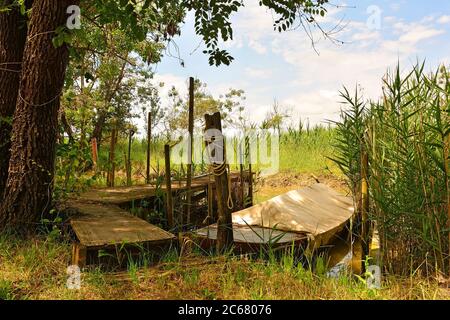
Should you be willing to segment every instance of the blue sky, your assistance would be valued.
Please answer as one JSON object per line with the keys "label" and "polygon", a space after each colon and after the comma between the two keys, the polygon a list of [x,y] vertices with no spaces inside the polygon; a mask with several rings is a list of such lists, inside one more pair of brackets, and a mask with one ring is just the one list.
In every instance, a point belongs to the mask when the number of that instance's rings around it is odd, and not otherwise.
{"label": "blue sky", "polygon": [[[187,77],[192,76],[197,77],[208,84],[209,91],[216,96],[226,93],[229,88],[244,89],[247,97],[245,104],[248,118],[254,121],[262,121],[275,99],[292,116],[287,121],[296,122],[300,117],[314,124],[323,122],[327,119],[337,119],[341,100],[337,94],[344,85],[352,89],[358,84],[362,87],[367,98],[376,99],[381,95],[381,79],[388,68],[393,68],[399,60],[403,70],[407,70],[418,60],[426,59],[428,70],[435,69],[441,63],[450,64],[450,0],[400,0],[394,1],[334,0],[334,3],[343,7],[329,7],[328,15],[321,21],[324,26],[330,28],[342,20],[345,27],[335,38],[347,42],[342,46],[322,39],[315,44],[319,55],[314,51],[306,34],[300,29],[279,33],[272,30],[272,13],[259,6],[257,0],[245,0],[245,6],[233,18],[234,40],[223,44],[235,59],[230,66],[215,67],[208,65],[208,57],[204,55],[200,39],[194,32],[192,15],[188,15],[180,37],[175,39],[180,55],[186,66],[181,68],[179,61],[166,55],[156,67],[155,81],[166,83],[162,93],[164,103],[167,90],[174,84],[185,95],[187,88]],[[177,56],[175,47],[171,45],[170,52]]]}

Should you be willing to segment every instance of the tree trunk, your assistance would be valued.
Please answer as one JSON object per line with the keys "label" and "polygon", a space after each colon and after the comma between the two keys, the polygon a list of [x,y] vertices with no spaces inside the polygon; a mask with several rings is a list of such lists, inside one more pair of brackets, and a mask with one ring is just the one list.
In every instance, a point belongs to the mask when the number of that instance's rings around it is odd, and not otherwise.
{"label": "tree trunk", "polygon": [[[215,142],[214,153],[217,161],[211,161],[212,163],[215,182],[217,195],[218,212],[217,231],[217,237],[216,248],[218,253],[223,253],[233,245],[232,213],[228,203],[229,197],[228,174],[226,170],[218,170],[214,168],[217,166],[226,165],[226,158],[225,141],[222,133],[221,116],[219,112],[217,112],[212,115],[205,114],[205,131],[212,130],[217,130],[214,136],[214,141],[222,141],[222,143],[218,142]],[[208,147],[213,141],[205,141],[205,145]],[[216,154],[221,149],[223,150],[222,157]],[[211,158],[214,155],[208,154]],[[212,136],[207,138],[212,140]]]}
{"label": "tree trunk", "polygon": [[106,120],[106,113],[102,112],[100,112],[95,123],[93,133],[91,139],[91,140],[95,138],[97,141],[98,148],[100,148],[100,146],[103,141],[102,142],[103,134],[103,128],[105,124]]}
{"label": "tree trunk", "polygon": [[[8,171],[11,145],[10,140],[12,118],[14,113],[19,85],[21,65],[27,30],[25,17],[20,14],[19,9],[15,7],[10,11],[0,12],[0,156],[0,201],[2,198],[5,186],[8,175]],[[5,1],[0,1],[1,5],[10,5],[14,0],[7,0]]]}
{"label": "tree trunk", "polygon": [[11,154],[9,166],[9,174],[6,187],[4,200],[0,207],[0,229],[5,227],[9,229],[24,231],[34,231],[36,225],[49,209],[51,205],[54,171],[55,151],[58,115],[60,103],[59,99],[64,83],[65,72],[68,62],[68,50],[66,45],[55,48],[51,40],[55,37],[54,30],[61,26],[65,25],[67,17],[66,11],[68,6],[78,4],[79,0],[35,0],[33,4],[26,44],[23,56],[22,70],[17,103],[13,121]]}

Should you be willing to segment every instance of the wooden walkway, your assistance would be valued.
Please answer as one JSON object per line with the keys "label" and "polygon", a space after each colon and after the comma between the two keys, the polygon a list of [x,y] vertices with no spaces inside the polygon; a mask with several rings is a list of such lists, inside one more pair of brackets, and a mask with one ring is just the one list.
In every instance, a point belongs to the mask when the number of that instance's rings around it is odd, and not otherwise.
{"label": "wooden walkway", "polygon": [[[174,235],[131,214],[118,206],[141,200],[154,198],[158,189],[153,185],[142,185],[126,187],[102,188],[94,189],[75,197],[68,201],[66,210],[71,214],[70,223],[78,241],[73,246],[72,264],[83,266],[90,263],[89,256],[97,254],[99,250],[107,248],[117,248],[117,246],[134,245],[165,246],[169,244],[175,239]],[[209,176],[202,176],[193,178],[192,187],[192,192],[206,191],[210,185],[214,187],[212,181]],[[172,193],[186,190],[186,182],[173,182],[172,187]],[[238,181],[240,177],[239,173],[232,173],[232,182]],[[159,190],[165,192],[167,187],[163,184]]]}
{"label": "wooden walkway", "polygon": [[91,263],[89,256],[97,256],[100,249],[108,249],[133,245],[144,246],[164,246],[168,245],[175,239],[174,235],[131,214],[115,205],[108,205],[91,202],[79,201],[69,201],[67,208],[73,215],[70,221],[73,230],[78,240],[73,246],[72,263],[81,267]]}
{"label": "wooden walkway", "polygon": [[[148,185],[124,186],[109,188],[101,188],[93,189],[80,195],[77,199],[84,201],[90,201],[105,204],[112,204],[119,205],[138,200],[148,199],[156,196],[157,189],[155,185],[150,184]],[[209,183],[213,183],[213,178],[211,181],[209,176],[194,177],[191,186],[193,192],[200,191],[207,189]],[[186,183],[182,181],[172,183],[172,192],[174,193],[186,190]],[[231,178],[233,183],[240,179],[239,173],[233,172]],[[160,188],[161,191],[165,192],[166,190],[165,184],[162,184]]]}

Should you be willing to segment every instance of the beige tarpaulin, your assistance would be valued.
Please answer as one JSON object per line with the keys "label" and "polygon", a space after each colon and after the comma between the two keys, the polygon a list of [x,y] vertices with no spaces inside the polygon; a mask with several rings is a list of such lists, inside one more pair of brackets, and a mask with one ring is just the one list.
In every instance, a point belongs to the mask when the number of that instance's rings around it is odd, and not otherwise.
{"label": "beige tarpaulin", "polygon": [[291,232],[302,232],[310,235],[317,241],[316,245],[326,243],[330,237],[343,228],[352,215],[354,210],[352,199],[339,193],[323,184],[316,184],[305,188],[291,191],[246,209],[233,213],[233,224],[244,225],[258,226]]}

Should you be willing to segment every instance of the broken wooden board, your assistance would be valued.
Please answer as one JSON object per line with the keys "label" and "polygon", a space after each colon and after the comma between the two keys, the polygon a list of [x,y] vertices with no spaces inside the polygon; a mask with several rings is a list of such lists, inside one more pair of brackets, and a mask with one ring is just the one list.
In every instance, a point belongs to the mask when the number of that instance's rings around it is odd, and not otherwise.
{"label": "broken wooden board", "polygon": [[317,246],[325,244],[338,232],[342,230],[352,216],[354,211],[352,198],[341,194],[323,184],[316,184],[297,190],[291,191],[246,209],[233,213],[233,223],[239,225],[246,226],[248,225],[280,230],[290,232],[297,232],[309,235],[314,241]]}
{"label": "broken wooden board", "polygon": [[[305,188],[288,192],[251,207],[232,214],[234,240],[236,244],[241,242],[254,243],[267,243],[271,240],[267,236],[275,237],[285,232],[284,241],[295,241],[307,239],[309,244],[316,248],[330,242],[346,225],[353,214],[353,202],[351,198],[340,194],[334,190],[322,184],[316,184]],[[199,236],[214,240],[217,232],[216,224],[196,231]]]}
{"label": "broken wooden board", "polygon": [[[234,246],[233,251],[236,253],[260,253],[262,248],[267,249],[262,251],[263,252],[270,248],[276,250],[283,248],[291,248],[293,245],[295,248],[306,247],[308,240],[307,236],[301,233],[287,232],[255,226],[244,226],[233,224],[233,230]],[[212,224],[212,225],[196,230],[194,234],[195,241],[204,249],[209,250],[215,247],[217,238],[217,224]]]}
{"label": "broken wooden board", "polygon": [[[269,244],[270,243],[275,244],[283,244],[290,243],[306,239],[306,235],[299,233],[287,232],[255,226],[254,227],[238,225],[233,225],[233,235],[235,244],[236,243]],[[217,224],[214,224],[198,230],[195,233],[200,236],[214,240],[217,240]]]}

